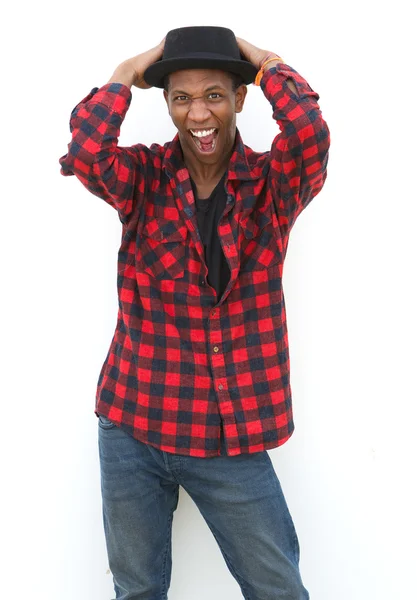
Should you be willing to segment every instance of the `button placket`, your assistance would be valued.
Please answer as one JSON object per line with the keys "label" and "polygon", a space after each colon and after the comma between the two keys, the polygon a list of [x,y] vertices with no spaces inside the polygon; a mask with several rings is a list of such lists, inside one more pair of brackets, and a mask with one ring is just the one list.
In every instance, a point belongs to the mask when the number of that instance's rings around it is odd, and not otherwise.
{"label": "button placket", "polygon": [[[211,364],[213,376],[213,382],[217,391],[224,392],[227,390],[227,384],[224,360],[224,356],[221,351],[222,339],[222,332],[220,327],[219,308],[213,308],[210,314],[213,319],[209,319],[209,343],[212,349],[211,360]],[[222,406],[228,405],[229,401],[226,394],[223,400],[222,398]]]}

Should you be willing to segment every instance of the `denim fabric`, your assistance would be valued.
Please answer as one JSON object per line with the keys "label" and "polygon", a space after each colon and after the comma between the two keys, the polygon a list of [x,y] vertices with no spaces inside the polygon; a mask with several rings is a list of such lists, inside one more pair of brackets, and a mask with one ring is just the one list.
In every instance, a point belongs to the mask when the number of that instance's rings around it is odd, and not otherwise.
{"label": "denim fabric", "polygon": [[299,570],[299,548],[297,536],[280,484],[267,451],[227,457],[222,434],[222,454],[216,457],[200,458],[169,453],[137,440],[100,415],[98,421],[98,433],[104,527],[108,556],[117,600],[166,600],[171,579],[172,551],[171,541],[173,514],[177,507],[180,484],[196,504],[215,538],[231,573],[238,583],[245,600],[309,600],[309,595],[302,583]]}

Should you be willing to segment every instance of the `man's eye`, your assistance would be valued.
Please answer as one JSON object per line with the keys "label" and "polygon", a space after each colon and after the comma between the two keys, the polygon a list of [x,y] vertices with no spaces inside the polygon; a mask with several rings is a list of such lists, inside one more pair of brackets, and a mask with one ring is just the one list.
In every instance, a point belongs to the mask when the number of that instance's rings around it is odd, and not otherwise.
{"label": "man's eye", "polygon": [[213,99],[221,98],[221,95],[218,93],[211,93],[210,92],[209,97],[218,97]]}
{"label": "man's eye", "polygon": [[187,99],[187,97],[185,96],[178,96],[173,98],[175,99],[173,100],[178,101],[183,101]]}

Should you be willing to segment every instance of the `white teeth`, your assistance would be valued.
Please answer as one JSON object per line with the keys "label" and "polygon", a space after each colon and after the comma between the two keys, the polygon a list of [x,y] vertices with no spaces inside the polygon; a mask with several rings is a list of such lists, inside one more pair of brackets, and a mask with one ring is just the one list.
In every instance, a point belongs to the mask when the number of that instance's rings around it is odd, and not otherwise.
{"label": "white teeth", "polygon": [[213,128],[209,130],[198,131],[190,130],[193,136],[200,137],[204,137],[211,134],[217,130],[214,128]]}

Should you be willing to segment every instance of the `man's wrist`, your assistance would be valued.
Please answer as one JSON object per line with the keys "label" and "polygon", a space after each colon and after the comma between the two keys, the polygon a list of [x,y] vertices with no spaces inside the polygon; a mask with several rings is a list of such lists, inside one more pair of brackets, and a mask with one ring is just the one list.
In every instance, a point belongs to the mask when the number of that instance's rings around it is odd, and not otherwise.
{"label": "man's wrist", "polygon": [[136,77],[135,73],[131,67],[125,63],[118,66],[111,77],[107,83],[121,83],[125,85],[130,88],[131,88]]}
{"label": "man's wrist", "polygon": [[272,56],[271,58],[271,61],[264,67],[264,71],[266,71],[276,66],[278,62],[279,63],[284,63],[284,60],[277,58],[276,60],[272,60]]}
{"label": "man's wrist", "polygon": [[[255,84],[260,85],[261,76],[267,71],[275,67],[279,63],[286,63],[282,58],[278,56],[274,57],[275,56],[270,54],[266,56],[263,60],[259,69],[257,78],[255,81]],[[290,89],[295,95],[299,96],[296,86],[292,79],[288,77],[287,84]],[[261,66],[266,62],[267,60],[267,64],[265,66]]]}
{"label": "man's wrist", "polygon": [[273,53],[268,53],[270,54],[265,55],[263,59],[260,63],[258,68],[258,72],[255,78],[254,85],[258,87],[261,83],[262,78],[265,72],[270,70],[270,69],[275,67],[279,63],[284,63],[283,59],[277,55]]}
{"label": "man's wrist", "polygon": [[[259,61],[257,66],[258,70],[260,70],[265,62],[270,60],[275,59],[280,62],[284,62],[282,58],[280,56],[273,52],[267,52],[267,54],[266,52],[260,61]],[[269,64],[273,64],[271,65],[274,66],[274,64],[268,62],[268,66],[265,68],[268,68]]]}

